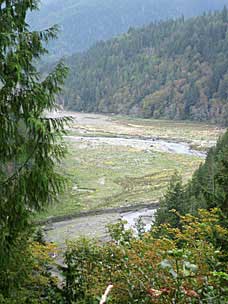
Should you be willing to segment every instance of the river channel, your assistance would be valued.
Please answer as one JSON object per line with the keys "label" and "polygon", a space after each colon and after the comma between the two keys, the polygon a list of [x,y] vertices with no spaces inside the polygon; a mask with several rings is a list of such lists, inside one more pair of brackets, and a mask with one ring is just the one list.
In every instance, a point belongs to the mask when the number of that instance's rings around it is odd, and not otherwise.
{"label": "river channel", "polygon": [[46,225],[46,236],[48,241],[56,243],[59,246],[64,248],[67,242],[70,241],[75,240],[80,237],[96,238],[101,241],[105,241],[109,240],[108,231],[108,225],[116,223],[120,220],[125,221],[125,229],[132,229],[134,233],[138,233],[137,232],[136,226],[139,219],[140,218],[144,226],[145,231],[149,231],[154,219],[154,215],[156,211],[156,206],[151,205],[147,207],[142,208],[138,207],[131,211],[124,210],[119,209],[106,211],[102,212],[98,212],[98,214],[84,214],[80,217],[78,217],[66,220],[50,223]]}
{"label": "river channel", "polygon": [[70,141],[76,142],[85,147],[91,147],[105,145],[120,146],[136,148],[141,150],[152,151],[187,155],[196,156],[204,158],[206,154],[203,152],[198,151],[191,148],[190,144],[182,142],[174,142],[166,140],[151,138],[147,139],[127,137],[126,138],[122,137],[93,137],[71,136],[66,136],[65,138]]}

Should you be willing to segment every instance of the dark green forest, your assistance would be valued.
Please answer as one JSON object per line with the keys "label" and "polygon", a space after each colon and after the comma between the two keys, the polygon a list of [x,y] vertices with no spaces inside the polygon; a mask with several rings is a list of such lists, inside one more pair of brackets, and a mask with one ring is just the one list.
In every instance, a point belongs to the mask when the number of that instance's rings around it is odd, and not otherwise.
{"label": "dark green forest", "polygon": [[66,108],[73,110],[80,111],[127,114],[151,118],[184,119],[202,121],[208,121],[221,124],[228,124],[228,35],[228,12],[225,7],[222,12],[209,13],[186,20],[182,17],[178,19],[152,23],[148,26],[138,29],[131,28],[126,34],[105,42],[100,42],[83,54],[73,56],[67,59],[67,64],[72,68],[65,85],[64,101]]}

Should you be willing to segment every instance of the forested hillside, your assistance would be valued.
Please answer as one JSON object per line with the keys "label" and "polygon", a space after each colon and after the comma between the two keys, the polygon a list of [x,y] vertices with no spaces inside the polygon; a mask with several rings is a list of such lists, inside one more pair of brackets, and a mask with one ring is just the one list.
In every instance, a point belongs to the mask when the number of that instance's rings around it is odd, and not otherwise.
{"label": "forested hillside", "polygon": [[72,56],[68,60],[68,64],[72,69],[65,88],[65,106],[70,109],[81,111],[108,112],[139,115],[146,117],[177,119],[186,119],[228,124],[228,12],[225,7],[222,12],[210,13],[187,20],[183,18],[155,23],[140,29],[130,29],[128,33],[106,42],[100,42],[84,54]]}
{"label": "forested hillside", "polygon": [[40,12],[36,12],[30,15],[29,22],[34,28],[43,29],[59,23],[61,31],[58,40],[50,44],[51,57],[54,58],[75,53],[87,49],[93,44],[99,40],[106,40],[116,35],[127,31],[130,26],[140,26],[148,24],[152,21],[185,15],[187,17],[200,14],[204,11],[208,10],[221,9],[227,2],[227,0],[172,0],[80,0],[66,0],[62,1],[56,0],[41,0]]}

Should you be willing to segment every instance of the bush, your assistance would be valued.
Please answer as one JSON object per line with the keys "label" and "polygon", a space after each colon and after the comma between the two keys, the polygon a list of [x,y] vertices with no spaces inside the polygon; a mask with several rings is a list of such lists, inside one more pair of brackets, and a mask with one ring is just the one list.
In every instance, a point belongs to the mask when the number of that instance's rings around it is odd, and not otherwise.
{"label": "bush", "polygon": [[[190,215],[180,217],[183,229],[171,228],[167,224],[152,229],[150,233],[146,233],[143,238],[131,236],[126,238],[126,231],[120,231],[120,224],[112,229],[116,240],[103,244],[90,240],[82,239],[74,243],[69,243],[65,258],[67,266],[65,274],[66,280],[65,294],[67,303],[99,303],[100,297],[110,283],[115,286],[110,294],[108,303],[118,304],[137,303],[220,303],[227,303],[228,299],[227,281],[228,283],[227,266],[220,261],[224,254],[216,246],[215,239],[219,236],[223,238],[227,237],[228,231],[219,225],[219,213],[216,209],[210,212],[201,209],[197,217]],[[119,236],[115,235],[119,230]]]}
{"label": "bush", "polygon": [[27,249],[27,254],[25,257],[25,253],[21,252],[21,254],[24,258],[26,262],[23,266],[22,271],[27,271],[27,279],[22,284],[7,297],[0,293],[0,304],[43,304],[59,304],[64,303],[62,293],[58,286],[58,279],[52,276],[49,270],[55,265],[52,255],[56,253],[56,249],[54,245],[50,244],[43,245],[37,242],[32,242]]}

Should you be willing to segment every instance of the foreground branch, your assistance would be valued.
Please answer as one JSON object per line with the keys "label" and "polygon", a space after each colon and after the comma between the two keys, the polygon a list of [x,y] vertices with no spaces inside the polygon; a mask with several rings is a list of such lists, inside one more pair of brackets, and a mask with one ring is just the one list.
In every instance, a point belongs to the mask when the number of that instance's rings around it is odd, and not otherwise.
{"label": "foreground branch", "polygon": [[113,285],[109,285],[106,290],[104,294],[101,299],[100,304],[105,304],[107,300],[109,294],[114,286]]}

